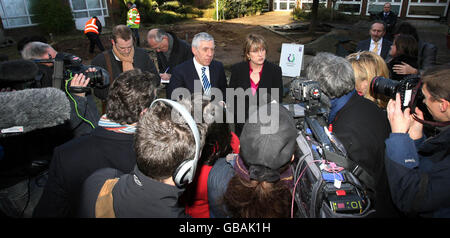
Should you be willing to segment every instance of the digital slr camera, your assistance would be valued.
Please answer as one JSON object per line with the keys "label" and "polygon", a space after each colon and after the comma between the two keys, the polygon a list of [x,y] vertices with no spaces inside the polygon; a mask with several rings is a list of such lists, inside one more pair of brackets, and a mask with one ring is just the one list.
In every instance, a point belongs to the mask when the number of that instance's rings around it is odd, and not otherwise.
{"label": "digital slr camera", "polygon": [[389,79],[382,77],[374,77],[370,85],[370,90],[372,94],[378,95],[382,95],[386,96],[395,100],[397,92],[399,93],[401,98],[402,106],[402,110],[408,107],[412,109],[410,110],[414,113],[414,109],[417,105],[423,112],[425,108],[422,102],[424,97],[421,90],[421,81],[419,75],[407,75],[403,80],[399,81]]}

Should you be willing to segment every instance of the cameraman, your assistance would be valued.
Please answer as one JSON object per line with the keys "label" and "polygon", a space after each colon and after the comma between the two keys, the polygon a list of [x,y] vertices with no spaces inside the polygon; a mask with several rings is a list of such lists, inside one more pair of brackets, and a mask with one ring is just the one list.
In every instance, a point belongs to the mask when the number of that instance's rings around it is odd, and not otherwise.
{"label": "cameraman", "polygon": [[[73,136],[76,137],[88,134],[96,127],[100,116],[96,104],[90,91],[86,93],[69,93],[69,100],[71,103],[71,111],[70,126],[73,132]],[[49,60],[53,59],[57,56],[58,52],[46,43],[34,41],[36,42],[31,42],[25,45],[21,53],[23,58],[29,60]],[[53,63],[40,63],[38,62],[40,82],[38,87],[53,87]],[[75,74],[70,82],[70,87],[76,87],[87,88],[90,79],[85,77],[83,74]],[[88,71],[94,72],[96,70],[92,68],[89,68]],[[70,92],[68,89],[66,92]]]}
{"label": "cameraman", "polygon": [[390,136],[386,141],[386,154],[385,165],[393,200],[397,207],[408,214],[429,217],[450,217],[450,131],[449,127],[450,115],[450,69],[448,65],[428,69],[422,76],[424,102],[435,121],[442,123],[441,131],[436,136],[426,139],[423,134],[423,124],[414,119],[424,120],[423,113],[416,106],[415,115],[410,114],[410,108],[401,111],[401,104],[400,95],[396,94],[396,100],[390,100],[387,107],[388,117],[392,130]]}
{"label": "cameraman", "polygon": [[308,79],[319,82],[321,90],[330,100],[331,104],[330,113],[328,120],[332,131],[343,144],[347,152],[348,158],[359,166],[352,168],[346,168],[355,173],[367,188],[371,198],[375,203],[376,216],[383,217],[387,217],[396,216],[397,214],[390,198],[386,174],[383,166],[384,152],[384,140],[389,136],[389,125],[384,111],[371,101],[357,94],[355,88],[354,72],[349,61],[341,57],[328,53],[317,53],[306,68],[306,75]]}

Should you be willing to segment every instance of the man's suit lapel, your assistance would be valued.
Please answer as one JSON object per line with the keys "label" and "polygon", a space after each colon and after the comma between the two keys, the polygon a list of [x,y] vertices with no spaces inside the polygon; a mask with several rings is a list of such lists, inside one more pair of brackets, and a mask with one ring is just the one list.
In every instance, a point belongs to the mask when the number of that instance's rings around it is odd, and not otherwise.
{"label": "man's suit lapel", "polygon": [[211,61],[210,65],[209,66],[209,72],[210,76],[209,80],[211,85],[211,87],[215,87],[219,86],[217,84],[217,70],[215,70],[216,66],[215,68],[216,65],[214,61],[215,60]]}

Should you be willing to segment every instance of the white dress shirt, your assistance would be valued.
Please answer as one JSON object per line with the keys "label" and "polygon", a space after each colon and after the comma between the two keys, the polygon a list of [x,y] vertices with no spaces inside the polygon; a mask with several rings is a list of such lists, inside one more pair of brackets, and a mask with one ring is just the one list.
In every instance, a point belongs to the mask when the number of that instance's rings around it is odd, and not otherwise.
{"label": "white dress shirt", "polygon": [[[202,67],[206,67],[205,73],[211,85],[211,81],[210,76],[209,66],[204,66],[197,62],[194,56],[193,60],[195,68],[200,80],[202,87],[204,88],[202,77]],[[212,88],[212,85],[211,86]]]}

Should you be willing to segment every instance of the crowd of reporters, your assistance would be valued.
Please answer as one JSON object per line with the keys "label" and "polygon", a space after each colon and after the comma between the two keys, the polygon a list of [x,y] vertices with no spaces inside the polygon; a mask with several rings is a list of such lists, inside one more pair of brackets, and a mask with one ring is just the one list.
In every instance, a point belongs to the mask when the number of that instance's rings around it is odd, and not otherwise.
{"label": "crowd of reporters", "polygon": [[[65,80],[71,82],[56,89],[66,95],[58,102],[51,98],[40,99],[42,111],[32,113],[41,115],[56,111],[55,104],[68,104],[64,118],[48,126],[49,118],[30,131],[6,133],[2,130],[16,125],[12,123],[2,125],[0,137],[1,155],[1,212],[10,217],[290,217],[293,181],[290,165],[295,159],[297,130],[291,112],[282,106],[284,91],[280,67],[267,61],[266,54],[269,47],[261,35],[249,34],[245,40],[243,50],[244,60],[233,65],[230,83],[224,81],[222,63],[214,60],[214,39],[207,32],[195,35],[192,45],[161,29],[150,30],[147,38],[149,47],[157,53],[159,72],[145,50],[136,46],[130,29],[124,25],[114,26],[111,40],[112,48],[97,55],[91,63],[97,67],[86,67]],[[450,65],[423,65],[417,49],[417,38],[400,32],[401,26],[393,35],[396,51],[416,55],[409,62],[391,50],[392,59],[384,59],[374,52],[358,51],[343,58],[330,53],[318,53],[305,67],[306,77],[319,83],[321,91],[328,99],[328,124],[330,129],[344,145],[349,159],[358,164],[360,177],[374,203],[375,217],[403,217],[407,216],[450,217],[450,209],[448,188],[450,184],[450,132],[448,128],[450,117]],[[34,60],[38,66],[38,73],[16,84],[39,80],[39,86],[32,89],[7,87],[4,79],[1,85],[2,110],[26,110],[13,103],[20,91],[34,95],[49,93],[41,90],[54,86],[55,60],[64,56],[46,43],[33,41],[24,45],[21,51],[23,59]],[[435,122],[433,132],[423,134],[425,115],[424,109],[403,107],[399,93],[393,99],[372,90],[374,77],[396,78],[395,64],[406,65],[415,72],[399,72],[403,75],[420,73],[424,105]],[[161,80],[169,81],[167,98],[177,102],[194,117],[199,112],[203,120],[195,121],[199,136],[198,141],[184,114],[169,103],[157,100],[157,91],[162,89]],[[230,97],[215,101],[208,89],[218,87],[223,93],[225,83],[227,88],[249,90],[245,100],[229,105]],[[178,176],[185,163],[192,160],[197,163],[187,169],[195,172],[187,183],[179,183]],[[249,118],[262,111],[279,115],[274,125],[273,120],[250,122]],[[85,72],[102,71],[103,86],[91,86]],[[244,105],[244,121],[239,121],[235,113],[231,122],[224,116],[228,110]],[[189,88],[193,96],[179,99],[170,94],[177,88]],[[191,90],[195,81],[201,81],[200,91]],[[195,149],[198,144],[202,150],[199,156]],[[269,128],[270,134],[262,133],[262,128]],[[250,105],[253,96],[257,105]],[[94,97],[104,104],[99,106]],[[64,67],[64,73],[72,68]],[[80,92],[77,88],[89,88]],[[16,121],[18,116],[8,121]]]}

